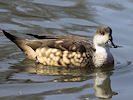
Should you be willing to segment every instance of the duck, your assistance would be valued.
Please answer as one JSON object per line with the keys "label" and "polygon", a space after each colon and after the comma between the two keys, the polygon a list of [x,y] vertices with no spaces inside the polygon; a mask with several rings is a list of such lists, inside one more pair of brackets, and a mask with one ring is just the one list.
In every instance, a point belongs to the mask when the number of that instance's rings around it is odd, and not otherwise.
{"label": "duck", "polygon": [[102,26],[97,29],[92,41],[89,40],[85,38],[79,36],[71,35],[62,36],[60,35],[50,36],[46,35],[42,36],[31,34],[26,34],[32,36],[39,39],[37,39],[31,40],[22,38],[11,34],[2,29],[2,31],[6,37],[17,45],[24,53],[28,58],[36,61],[44,65],[51,66],[58,66],[62,67],[75,68],[79,67],[81,68],[86,67],[90,67],[99,68],[114,64],[114,59],[110,51],[110,47],[113,48],[117,48],[118,46],[113,43],[112,30],[109,26]]}

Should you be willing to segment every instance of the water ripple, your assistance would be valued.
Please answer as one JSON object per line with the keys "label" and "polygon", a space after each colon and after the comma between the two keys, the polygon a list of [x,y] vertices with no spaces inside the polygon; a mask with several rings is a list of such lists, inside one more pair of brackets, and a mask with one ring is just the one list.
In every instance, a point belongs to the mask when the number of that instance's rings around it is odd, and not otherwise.
{"label": "water ripple", "polygon": [[76,2],[70,1],[56,0],[33,0],[32,2],[38,3],[41,4],[52,5],[57,6],[66,7],[75,6],[76,4]]}

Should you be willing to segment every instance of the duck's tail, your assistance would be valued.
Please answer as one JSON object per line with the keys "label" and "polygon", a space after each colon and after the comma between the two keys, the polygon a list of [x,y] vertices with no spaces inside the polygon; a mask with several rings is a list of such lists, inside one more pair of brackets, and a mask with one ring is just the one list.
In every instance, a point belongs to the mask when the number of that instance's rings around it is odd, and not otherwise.
{"label": "duck's tail", "polygon": [[3,30],[2,31],[7,38],[13,42],[26,54],[29,59],[31,59],[35,60],[36,58],[36,54],[34,50],[29,46],[25,43],[28,41],[24,39],[13,35]]}

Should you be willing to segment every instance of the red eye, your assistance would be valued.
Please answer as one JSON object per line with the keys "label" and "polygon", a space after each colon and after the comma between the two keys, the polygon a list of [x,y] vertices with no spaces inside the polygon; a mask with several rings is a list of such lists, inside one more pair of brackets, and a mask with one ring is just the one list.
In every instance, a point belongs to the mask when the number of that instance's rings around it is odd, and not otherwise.
{"label": "red eye", "polygon": [[101,35],[104,35],[104,32],[100,32]]}

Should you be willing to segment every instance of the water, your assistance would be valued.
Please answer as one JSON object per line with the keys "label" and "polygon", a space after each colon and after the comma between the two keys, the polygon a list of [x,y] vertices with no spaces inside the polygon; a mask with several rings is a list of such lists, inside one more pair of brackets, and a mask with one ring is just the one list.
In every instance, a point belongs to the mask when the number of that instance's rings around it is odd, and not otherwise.
{"label": "water", "polygon": [[122,48],[114,49],[111,50],[113,55],[115,59],[115,68],[112,70],[107,69],[103,70],[79,69],[70,69],[50,67],[40,65],[36,65],[35,62],[28,59],[25,59],[25,55],[11,42],[0,32],[0,96],[0,100],[54,100],[97,100],[101,97],[105,98],[109,98],[113,100],[124,100],[126,99],[131,100],[133,91],[132,83],[133,83],[132,76],[133,78],[133,58],[132,54],[133,48],[132,32],[133,22],[133,0],[109,0],[111,1],[103,0],[102,1],[96,0],[0,0],[0,28],[19,36],[30,39],[32,38],[25,35],[28,33],[32,33],[41,35],[44,34],[56,34],[61,35],[74,34],[91,39],[96,30],[100,26],[107,25],[111,27],[113,31],[114,42],[122,46]]}

